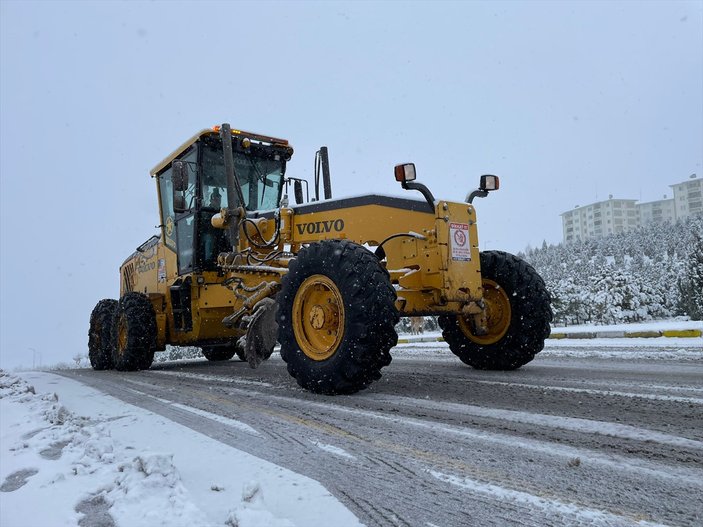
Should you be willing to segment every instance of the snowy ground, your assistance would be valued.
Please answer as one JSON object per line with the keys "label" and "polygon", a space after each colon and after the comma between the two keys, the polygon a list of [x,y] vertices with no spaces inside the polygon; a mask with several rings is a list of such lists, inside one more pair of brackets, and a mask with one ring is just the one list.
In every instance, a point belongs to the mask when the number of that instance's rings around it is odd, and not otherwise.
{"label": "snowy ground", "polygon": [[[151,412],[127,404],[74,381],[45,372],[8,373],[0,371],[0,526],[7,527],[78,526],[199,526],[216,525],[233,527],[332,526],[361,525],[355,516],[318,482],[226,445]],[[703,358],[703,338],[638,338],[566,339],[548,341],[540,357],[594,356],[613,359],[651,359],[699,361]],[[393,351],[394,358],[404,360],[423,354],[454,360],[445,343],[436,341],[439,332],[421,336],[431,342],[400,345]],[[626,330],[701,329],[702,322],[667,322],[628,326]],[[259,438],[262,434],[247,424],[230,419],[228,425]],[[569,331],[598,331],[619,329],[580,326]],[[207,414],[211,420],[228,419],[219,415]]]}
{"label": "snowy ground", "polygon": [[[622,359],[634,358],[641,359],[699,360],[703,359],[703,337],[648,337],[636,338],[630,337],[568,338],[569,334],[597,333],[611,336],[619,332],[658,332],[674,330],[694,330],[703,331],[703,321],[682,321],[670,320],[631,324],[602,326],[586,325],[563,327],[552,327],[552,333],[565,333],[568,337],[561,339],[548,339],[545,343],[545,348],[538,356],[543,357],[592,357]],[[412,335],[406,334],[400,335],[401,342],[393,352],[394,359],[421,354],[437,355],[452,360],[454,356],[448,351],[447,344],[443,342],[441,331]]]}
{"label": "snowy ground", "polygon": [[[703,338],[617,338],[546,340],[544,350],[539,353],[536,360],[544,358],[589,358],[627,360],[665,360],[688,361],[703,361]],[[411,359],[420,356],[429,356],[440,360],[455,361],[456,357],[449,351],[446,342],[424,342],[418,343],[399,344],[393,351],[393,360]]]}
{"label": "snowy ground", "polygon": [[361,525],[357,519],[323,487],[317,482],[218,442],[157,415],[122,402],[71,380],[48,373],[32,372],[15,375],[0,371],[0,525],[7,527],[80,526],[193,526],[224,525],[232,527],[345,526]]}
{"label": "snowy ground", "polygon": [[[605,335],[603,339],[611,340],[618,332],[629,333],[651,333],[667,331],[677,331],[694,330],[703,331],[703,321],[690,321],[666,320],[637,323],[610,325],[578,325],[565,327],[561,326],[552,326],[551,334],[564,334],[568,336],[574,334],[588,334],[592,333]],[[700,342],[694,338],[688,337],[647,337],[643,338],[635,338],[635,342],[647,339],[656,342],[655,346],[660,346],[663,338],[667,338],[669,343],[678,342]],[[434,331],[416,335],[406,334],[399,335],[400,339],[418,340],[434,340],[441,337],[441,331]],[[591,338],[589,346],[595,343]],[[634,342],[630,336],[628,343]],[[634,344],[638,346],[647,344]]]}

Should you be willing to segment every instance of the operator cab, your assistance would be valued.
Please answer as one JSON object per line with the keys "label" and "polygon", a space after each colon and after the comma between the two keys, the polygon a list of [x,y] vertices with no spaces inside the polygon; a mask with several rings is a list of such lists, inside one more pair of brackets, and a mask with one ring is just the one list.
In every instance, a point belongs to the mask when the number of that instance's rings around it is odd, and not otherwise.
{"label": "operator cab", "polygon": [[[152,171],[158,182],[164,245],[177,253],[178,275],[217,269],[217,255],[232,248],[226,230],[214,228],[211,224],[212,216],[229,206],[222,140],[217,126],[214,130],[203,130]],[[235,174],[241,184],[244,209],[251,212],[276,209],[281,199],[286,163],[293,153],[286,141],[232,130],[232,146]]]}

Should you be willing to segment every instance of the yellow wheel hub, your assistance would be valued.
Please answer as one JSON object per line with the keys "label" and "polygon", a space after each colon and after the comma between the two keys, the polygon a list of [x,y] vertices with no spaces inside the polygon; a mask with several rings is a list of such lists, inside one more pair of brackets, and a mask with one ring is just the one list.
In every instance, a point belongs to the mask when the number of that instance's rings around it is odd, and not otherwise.
{"label": "yellow wheel hub", "polygon": [[471,340],[476,343],[482,345],[490,345],[495,343],[505,336],[510,325],[511,319],[511,310],[510,301],[507,294],[504,289],[495,282],[488,279],[483,279],[483,296],[486,307],[488,333],[485,335],[474,335],[470,319],[460,316],[458,320],[459,326],[464,334]]}
{"label": "yellow wheel hub", "polygon": [[297,292],[293,303],[292,322],[294,334],[297,342],[304,354],[313,360],[322,361],[332,357],[337,350],[343,338],[345,321],[343,300],[338,288],[332,280],[324,275],[317,274],[309,277],[302,283]]}

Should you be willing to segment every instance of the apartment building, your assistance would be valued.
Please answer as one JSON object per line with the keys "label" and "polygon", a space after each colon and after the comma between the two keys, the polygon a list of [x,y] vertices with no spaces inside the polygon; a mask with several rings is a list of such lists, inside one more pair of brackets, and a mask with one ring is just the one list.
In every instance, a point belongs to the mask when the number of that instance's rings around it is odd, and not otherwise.
{"label": "apartment building", "polygon": [[589,238],[598,237],[609,234],[629,231],[639,226],[639,217],[636,205],[637,200],[625,199],[613,199],[611,195],[607,201],[603,201],[576,208],[561,214],[563,226],[563,236],[564,242],[568,243]]}
{"label": "apartment building", "polygon": [[657,201],[642,203],[629,199],[613,199],[611,195],[607,201],[597,202],[562,213],[563,237],[564,242],[568,243],[609,234],[629,231],[651,222],[674,221],[692,216],[703,215],[703,179],[693,174],[688,180],[669,186],[673,189],[674,197]]}
{"label": "apartment building", "polygon": [[681,183],[670,185],[674,193],[675,208],[676,218],[679,219],[703,214],[703,178],[696,178],[694,173],[688,180]]}
{"label": "apartment building", "polygon": [[660,222],[669,221],[673,222],[676,220],[675,199],[669,198],[668,200],[665,195],[663,200],[644,203],[638,203],[637,207],[639,211],[640,222],[641,226],[651,222],[659,223]]}

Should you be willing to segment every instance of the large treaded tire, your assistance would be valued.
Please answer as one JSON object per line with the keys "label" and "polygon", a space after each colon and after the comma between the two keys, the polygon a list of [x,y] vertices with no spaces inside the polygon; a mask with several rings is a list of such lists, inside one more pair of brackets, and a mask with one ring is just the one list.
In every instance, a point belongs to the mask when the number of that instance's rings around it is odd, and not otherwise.
{"label": "large treaded tire", "polygon": [[232,359],[236,352],[236,347],[232,346],[227,347],[225,346],[218,347],[212,346],[214,347],[203,347],[202,350],[203,356],[209,361],[226,361]]}
{"label": "large treaded tire", "polygon": [[90,317],[89,338],[88,349],[89,347],[89,360],[94,370],[103,370],[112,369],[114,366],[112,358],[111,340],[111,327],[118,304],[117,300],[111,299],[104,299],[99,301],[93,310]]}
{"label": "large treaded tire", "polygon": [[135,292],[128,292],[121,298],[115,312],[111,338],[113,363],[116,369],[122,371],[132,371],[149,368],[153,361],[156,344],[156,334],[157,330],[155,313],[150,300],[146,295]]}
{"label": "large treaded tire", "polygon": [[499,251],[486,251],[481,253],[481,272],[483,279],[489,279],[504,290],[510,305],[510,321],[505,334],[496,342],[483,345],[475,341],[461,329],[457,316],[444,315],[439,317],[438,322],[443,331],[443,336],[453,353],[459,357],[461,361],[477,369],[484,370],[514,370],[531,361],[537,353],[543,349],[545,339],[550,335],[550,323],[552,319],[551,300],[543,280],[531,265],[514,255]]}
{"label": "large treaded tire", "polygon": [[[395,305],[396,295],[387,272],[372,253],[358,244],[345,240],[326,240],[300,249],[296,259],[291,262],[288,274],[282,278],[281,290],[278,296],[279,307],[277,317],[279,328],[278,340],[281,345],[280,353],[287,366],[289,372],[303,388],[313,392],[331,395],[355,393],[381,377],[380,369],[391,363],[390,349],[397,344],[397,335],[394,328],[399,319]],[[313,275],[321,275],[332,281],[342,299],[344,324],[340,343],[329,357],[319,360],[315,360],[302,351],[294,330],[293,306],[300,286]]]}

